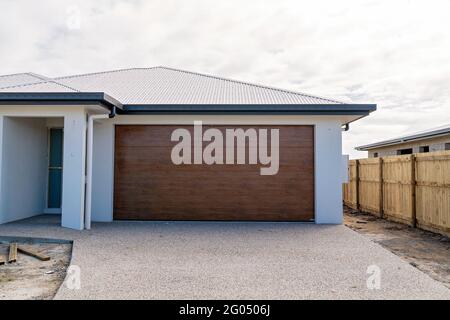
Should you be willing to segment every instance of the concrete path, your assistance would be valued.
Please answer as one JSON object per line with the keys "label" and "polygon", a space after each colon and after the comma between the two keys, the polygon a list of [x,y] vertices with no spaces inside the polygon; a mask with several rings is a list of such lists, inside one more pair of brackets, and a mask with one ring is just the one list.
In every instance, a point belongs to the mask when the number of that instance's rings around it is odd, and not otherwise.
{"label": "concrete path", "polygon": [[[69,290],[64,284],[56,295],[56,299],[321,299],[450,299],[450,290],[375,243],[343,226],[322,226],[291,223],[237,223],[195,222],[119,222],[94,224],[92,230],[80,232],[58,227],[59,222],[55,217],[42,216],[0,226],[0,235],[57,238],[74,240],[72,264],[81,267],[81,290]],[[374,264],[381,268],[381,290],[367,290],[367,267]]]}

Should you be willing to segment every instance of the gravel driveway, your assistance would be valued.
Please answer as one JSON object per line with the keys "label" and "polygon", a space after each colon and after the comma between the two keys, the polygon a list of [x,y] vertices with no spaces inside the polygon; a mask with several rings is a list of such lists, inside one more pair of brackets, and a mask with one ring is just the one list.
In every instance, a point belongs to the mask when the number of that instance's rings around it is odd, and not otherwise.
{"label": "gravel driveway", "polygon": [[[316,299],[330,299],[450,299],[450,290],[367,238],[343,226],[323,226],[295,223],[195,222],[130,222],[96,223],[91,231],[80,232],[59,227],[57,217],[42,216],[0,226],[0,235],[28,236],[67,239],[74,240],[72,263],[81,267],[81,290],[69,290],[64,284],[56,294],[57,299]],[[374,264],[381,268],[381,290],[367,290],[367,267]]]}

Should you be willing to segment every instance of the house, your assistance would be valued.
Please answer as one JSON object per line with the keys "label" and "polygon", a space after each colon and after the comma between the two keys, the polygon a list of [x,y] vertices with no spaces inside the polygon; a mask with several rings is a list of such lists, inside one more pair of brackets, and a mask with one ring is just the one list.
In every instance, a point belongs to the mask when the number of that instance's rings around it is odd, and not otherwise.
{"label": "house", "polygon": [[61,226],[80,230],[91,226],[91,221],[136,220],[219,220],[306,221],[321,224],[338,224],[342,222],[341,132],[350,123],[367,115],[377,108],[371,104],[349,104],[305,94],[165,67],[128,69],[53,78],[31,73],[0,76],[0,197],[0,224],[44,213],[61,215]]}
{"label": "house", "polygon": [[395,138],[357,147],[356,150],[363,151],[368,151],[369,158],[408,154],[450,150],[450,124],[449,124],[427,130],[405,135]]}

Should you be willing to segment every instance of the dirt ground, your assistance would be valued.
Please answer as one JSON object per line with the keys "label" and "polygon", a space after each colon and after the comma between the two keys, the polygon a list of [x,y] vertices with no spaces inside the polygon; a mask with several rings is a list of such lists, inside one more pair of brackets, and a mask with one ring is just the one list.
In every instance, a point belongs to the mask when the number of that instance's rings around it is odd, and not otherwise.
{"label": "dirt ground", "polygon": [[355,211],[349,208],[344,208],[344,219],[345,225],[356,231],[369,237],[373,240],[410,263],[410,264],[446,286],[450,289],[450,239],[444,236],[421,230],[397,223],[388,221],[371,215]]}
{"label": "dirt ground", "polygon": [[[67,243],[62,244],[58,243],[22,243],[18,242],[19,246],[23,244],[37,251],[39,251],[51,257],[50,261],[42,261],[19,252],[17,262],[0,265],[0,300],[9,300],[24,299],[28,300],[37,299],[52,299],[65,278],[67,266],[69,266],[72,248],[72,245]],[[9,249],[9,245],[3,241],[0,244],[0,255],[3,255],[7,260]]]}

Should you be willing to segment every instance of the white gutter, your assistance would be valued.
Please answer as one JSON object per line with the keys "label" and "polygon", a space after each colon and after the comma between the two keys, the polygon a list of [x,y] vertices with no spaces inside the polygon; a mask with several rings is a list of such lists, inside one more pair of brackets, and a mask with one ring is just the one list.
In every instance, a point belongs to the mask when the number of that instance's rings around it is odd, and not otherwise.
{"label": "white gutter", "polygon": [[107,119],[111,116],[107,114],[103,114],[99,115],[88,115],[87,136],[86,164],[86,187],[85,210],[85,229],[90,230],[91,228],[92,191],[92,169],[93,163],[92,165],[93,159],[93,127],[94,121],[100,119]]}

